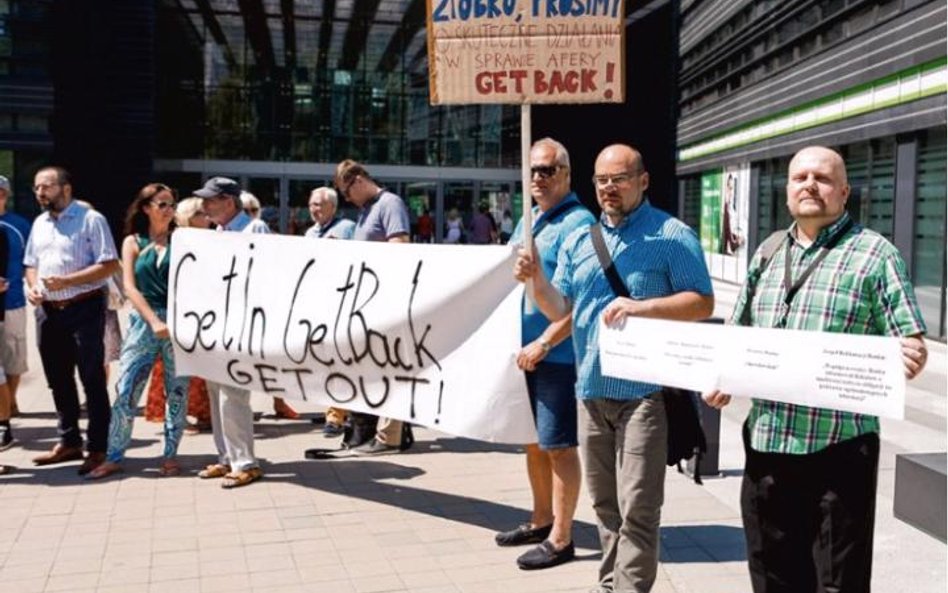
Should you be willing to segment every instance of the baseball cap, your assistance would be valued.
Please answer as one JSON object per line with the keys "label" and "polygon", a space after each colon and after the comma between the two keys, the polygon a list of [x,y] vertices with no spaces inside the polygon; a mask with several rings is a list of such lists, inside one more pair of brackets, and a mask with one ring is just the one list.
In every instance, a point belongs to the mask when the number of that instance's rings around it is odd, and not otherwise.
{"label": "baseball cap", "polygon": [[11,186],[9,181],[7,177],[0,175],[0,190],[4,190],[10,193],[11,191]]}
{"label": "baseball cap", "polygon": [[213,177],[206,181],[204,187],[194,192],[195,196],[203,198],[212,198],[221,195],[225,195],[233,197],[239,197],[241,192],[240,185],[235,181],[229,178],[223,177]]}

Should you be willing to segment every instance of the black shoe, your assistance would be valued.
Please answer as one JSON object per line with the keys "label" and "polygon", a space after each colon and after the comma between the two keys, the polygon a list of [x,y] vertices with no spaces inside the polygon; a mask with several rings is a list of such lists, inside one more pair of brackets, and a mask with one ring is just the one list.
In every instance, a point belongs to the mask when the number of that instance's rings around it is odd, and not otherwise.
{"label": "black shoe", "polygon": [[553,544],[548,540],[544,540],[541,544],[523,554],[517,559],[517,563],[520,569],[525,570],[535,570],[553,567],[567,562],[571,560],[575,557],[575,549],[574,545],[571,541],[566,547],[561,550],[556,550]]}
{"label": "black shoe", "polygon": [[523,545],[543,542],[549,535],[552,529],[552,524],[545,526],[533,528],[528,524],[523,524],[512,530],[495,534],[495,541],[497,545],[502,547]]}
{"label": "black shoe", "polygon": [[16,443],[9,423],[4,424],[0,424],[0,451],[4,451],[10,448]]}

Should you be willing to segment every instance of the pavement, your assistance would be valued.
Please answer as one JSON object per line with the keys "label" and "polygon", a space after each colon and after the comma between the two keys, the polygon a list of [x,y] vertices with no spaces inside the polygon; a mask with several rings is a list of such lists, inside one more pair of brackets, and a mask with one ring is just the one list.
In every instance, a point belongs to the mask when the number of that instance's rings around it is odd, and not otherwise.
{"label": "pavement", "polygon": [[[595,584],[599,555],[593,512],[586,491],[581,494],[574,533],[579,560],[540,572],[520,572],[514,561],[523,549],[495,547],[493,534],[528,519],[531,500],[521,448],[461,439],[419,428],[415,447],[400,455],[367,460],[305,461],[304,448],[330,445],[309,421],[276,420],[269,415],[270,401],[255,396],[254,407],[266,413],[257,424],[257,452],[267,473],[260,482],[231,492],[193,475],[214,459],[211,435],[185,436],[179,454],[186,471],[181,477],[158,478],[157,469],[162,444],[160,425],[137,420],[124,474],[97,483],[77,478],[76,463],[34,469],[29,459],[56,442],[53,408],[35,348],[18,396],[24,416],[13,422],[20,445],[0,454],[0,462],[18,467],[16,473],[0,478],[0,587],[10,592],[191,592],[464,593],[555,592],[584,593]],[[738,498],[743,460],[739,431],[748,403],[736,400],[722,416],[720,476],[706,478],[703,487],[669,469],[663,513],[661,560],[655,593],[750,593]],[[906,421],[883,422],[873,579],[873,590],[889,593],[942,593],[946,588],[946,545],[892,517],[895,453],[946,450],[946,353],[944,344],[932,343],[928,373],[910,386]],[[722,314],[733,297],[734,287],[716,286]],[[301,412],[317,412],[300,402]]]}

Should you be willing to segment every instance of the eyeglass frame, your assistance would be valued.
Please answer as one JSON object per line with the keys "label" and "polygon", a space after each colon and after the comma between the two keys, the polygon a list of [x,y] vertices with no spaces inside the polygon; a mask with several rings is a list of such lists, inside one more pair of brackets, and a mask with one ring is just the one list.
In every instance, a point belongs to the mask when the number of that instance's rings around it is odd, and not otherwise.
{"label": "eyeglass frame", "polygon": [[[592,180],[593,185],[598,189],[602,189],[611,185],[621,185],[630,181],[634,178],[639,177],[646,172],[642,168],[635,171],[630,171],[609,175],[593,175]],[[604,178],[602,182],[600,184],[600,179]]]}
{"label": "eyeglass frame", "polygon": [[[546,180],[555,176],[561,169],[565,170],[567,169],[566,165],[557,163],[550,165],[539,165],[530,167],[530,179],[532,180],[535,175],[539,175],[540,179]],[[547,173],[541,170],[553,170]]]}

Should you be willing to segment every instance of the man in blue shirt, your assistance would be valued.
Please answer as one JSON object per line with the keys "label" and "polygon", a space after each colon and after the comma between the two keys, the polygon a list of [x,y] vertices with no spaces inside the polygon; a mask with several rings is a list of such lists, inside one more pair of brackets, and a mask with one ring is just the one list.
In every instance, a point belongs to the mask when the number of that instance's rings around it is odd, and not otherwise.
{"label": "man in blue shirt", "polygon": [[27,297],[31,304],[42,308],[45,318],[39,329],[39,349],[46,379],[52,391],[58,418],[59,442],[48,452],[33,459],[36,466],[81,459],[83,441],[79,428],[80,403],[74,377],[77,368],[86,395],[88,419],[88,455],[78,471],[81,476],[89,473],[105,460],[111,410],[105,377],[104,336],[106,299],[104,292],[108,277],[120,270],[118,255],[106,218],[73,199],[70,173],[59,167],[45,167],[34,176],[34,190],[37,201],[44,211],[34,222],[26,247],[23,261],[28,288]]}
{"label": "man in blue shirt", "polygon": [[[530,522],[510,531],[498,533],[495,539],[498,545],[507,546],[535,543],[540,545],[517,558],[521,569],[539,569],[555,566],[572,559],[575,553],[571,535],[573,518],[581,484],[581,472],[578,451],[575,387],[576,375],[572,343],[570,339],[571,319],[569,315],[552,323],[526,299],[522,307],[522,348],[517,357],[517,366],[525,372],[530,400],[539,441],[526,447],[527,472],[533,495],[533,510]],[[564,241],[574,230],[592,225],[596,221],[571,190],[569,154],[561,143],[549,138],[535,142],[530,154],[531,180],[530,190],[534,200],[532,234],[546,276],[552,277],[557,268],[557,256]],[[512,241],[522,244],[524,231],[522,219],[511,236]]]}
{"label": "man in blue shirt", "polygon": [[[31,224],[20,215],[7,211],[11,192],[11,185],[6,177],[0,175],[0,230],[5,236],[6,254],[5,271],[3,275],[7,282],[7,287],[4,298],[3,330],[0,334],[0,359],[6,378],[5,386],[0,386],[0,392],[7,390],[9,399],[10,415],[14,416],[18,415],[16,395],[21,375],[28,370],[26,347],[26,301],[23,288],[23,258]],[[0,451],[12,445],[12,434],[0,419]]]}
{"label": "man in blue shirt", "polygon": [[660,386],[602,376],[598,348],[598,324],[600,316],[609,324],[619,324],[628,316],[694,321],[708,317],[713,309],[712,289],[702,250],[694,232],[678,220],[650,205],[643,195],[650,181],[639,152],[627,145],[606,146],[595,162],[594,183],[602,213],[600,221],[605,243],[619,275],[632,297],[617,297],[608,282],[586,229],[574,232],[562,246],[554,278],[550,280],[531,254],[522,249],[515,265],[514,275],[521,281],[532,280],[530,295],[548,318],[555,321],[572,313],[572,331],[577,361],[580,435],[587,486],[596,512],[603,555],[596,592],[648,592],[654,584],[657,572],[660,513],[664,495],[667,425]]}

